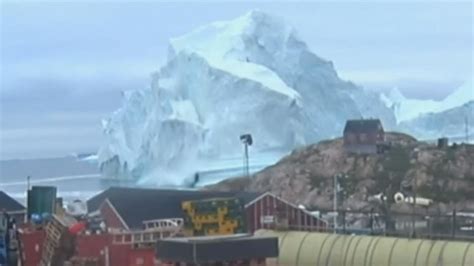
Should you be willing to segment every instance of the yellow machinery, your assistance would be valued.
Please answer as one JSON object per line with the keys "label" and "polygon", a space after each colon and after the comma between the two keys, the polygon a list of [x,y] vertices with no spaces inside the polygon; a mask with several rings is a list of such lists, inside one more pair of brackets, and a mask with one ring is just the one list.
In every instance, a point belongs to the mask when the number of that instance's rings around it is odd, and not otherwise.
{"label": "yellow machinery", "polygon": [[236,198],[218,198],[214,199],[187,201],[182,202],[182,208],[185,213],[184,225],[185,227],[185,233],[190,236],[213,235],[221,235],[241,233],[246,233],[244,221],[244,208],[242,202]]}

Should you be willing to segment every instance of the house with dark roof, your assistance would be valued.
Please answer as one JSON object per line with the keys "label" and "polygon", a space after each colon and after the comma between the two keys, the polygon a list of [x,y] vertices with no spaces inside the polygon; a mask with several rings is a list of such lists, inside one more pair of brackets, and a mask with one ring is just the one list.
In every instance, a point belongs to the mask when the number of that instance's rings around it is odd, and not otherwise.
{"label": "house with dark roof", "polygon": [[15,218],[17,222],[21,222],[24,221],[24,218],[26,214],[26,208],[20,203],[11,197],[3,191],[0,191],[0,210],[1,212],[6,211],[10,216]]}
{"label": "house with dark roof", "polygon": [[346,123],[343,134],[344,148],[347,152],[361,154],[376,154],[380,145],[384,144],[385,139],[385,135],[383,127],[381,121],[378,119],[361,119],[359,120],[348,120]]}
{"label": "house with dark roof", "polygon": [[270,193],[236,192],[203,191],[193,190],[149,189],[135,188],[111,187],[88,200],[87,203],[89,212],[96,212],[100,214],[109,228],[129,231],[145,229],[145,222],[164,219],[184,219],[185,213],[182,209],[181,202],[191,200],[201,200],[215,198],[238,198],[243,202],[245,209],[245,214],[248,230],[253,232],[259,229],[274,229],[282,223],[286,226],[314,231],[326,227],[326,223],[315,217],[310,213]]}
{"label": "house with dark roof", "polygon": [[181,202],[189,200],[199,200],[213,198],[225,198],[232,197],[241,199],[244,204],[258,197],[260,194],[245,192],[225,192],[207,191],[185,190],[159,189],[125,188],[121,187],[112,187],[88,200],[87,204],[89,212],[98,210],[102,213],[107,213],[105,219],[109,226],[116,227],[122,229],[141,229],[143,226],[143,222],[160,219],[184,218],[184,213],[181,207]]}

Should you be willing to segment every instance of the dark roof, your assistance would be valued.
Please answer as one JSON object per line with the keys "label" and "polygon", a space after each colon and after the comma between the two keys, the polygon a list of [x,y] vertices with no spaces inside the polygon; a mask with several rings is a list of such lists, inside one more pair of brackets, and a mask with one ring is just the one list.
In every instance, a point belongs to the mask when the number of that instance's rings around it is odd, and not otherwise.
{"label": "dark roof", "polygon": [[359,120],[348,120],[346,123],[344,130],[344,134],[347,133],[363,133],[376,132],[380,130],[384,131],[383,130],[382,122],[378,119],[361,119]]}
{"label": "dark roof", "polygon": [[236,197],[242,200],[244,204],[248,203],[259,196],[259,193],[239,192],[225,192],[207,191],[185,190],[158,189],[126,188],[112,187],[89,199],[87,203],[89,212],[96,211],[107,198],[110,201],[127,225],[131,228],[140,228],[143,226],[142,222],[147,220],[173,218],[182,218],[184,214],[181,208],[181,202],[187,200],[196,200],[212,198]]}
{"label": "dark roof", "polygon": [[278,257],[279,251],[277,237],[236,236],[237,237],[222,236],[220,237],[178,238],[170,238],[158,240],[156,246],[156,257],[162,260],[177,262],[205,263],[209,262],[238,260],[260,258]]}
{"label": "dark roof", "polygon": [[0,211],[5,210],[8,212],[17,211],[21,211],[25,210],[25,207],[14,199],[9,196],[9,195],[2,191],[0,191]]}

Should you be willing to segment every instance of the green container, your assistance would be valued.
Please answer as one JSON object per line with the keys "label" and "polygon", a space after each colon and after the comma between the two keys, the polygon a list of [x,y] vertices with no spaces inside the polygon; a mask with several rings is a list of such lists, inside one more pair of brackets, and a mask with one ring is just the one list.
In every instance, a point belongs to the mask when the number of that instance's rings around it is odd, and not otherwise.
{"label": "green container", "polygon": [[27,197],[27,201],[28,217],[31,217],[32,214],[41,214],[45,213],[54,214],[55,211],[57,191],[56,187],[50,186],[33,186],[28,192]]}

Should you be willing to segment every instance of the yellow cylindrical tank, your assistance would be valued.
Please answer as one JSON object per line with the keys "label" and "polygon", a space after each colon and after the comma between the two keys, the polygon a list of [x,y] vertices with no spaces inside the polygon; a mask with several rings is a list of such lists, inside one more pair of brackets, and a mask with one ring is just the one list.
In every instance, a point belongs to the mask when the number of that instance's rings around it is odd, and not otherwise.
{"label": "yellow cylindrical tank", "polygon": [[279,240],[279,255],[276,265],[283,266],[360,266],[403,266],[407,265],[414,266],[474,266],[474,242],[415,239],[375,236],[356,236],[324,233],[289,231],[258,230],[255,235],[268,236],[277,236]]}

